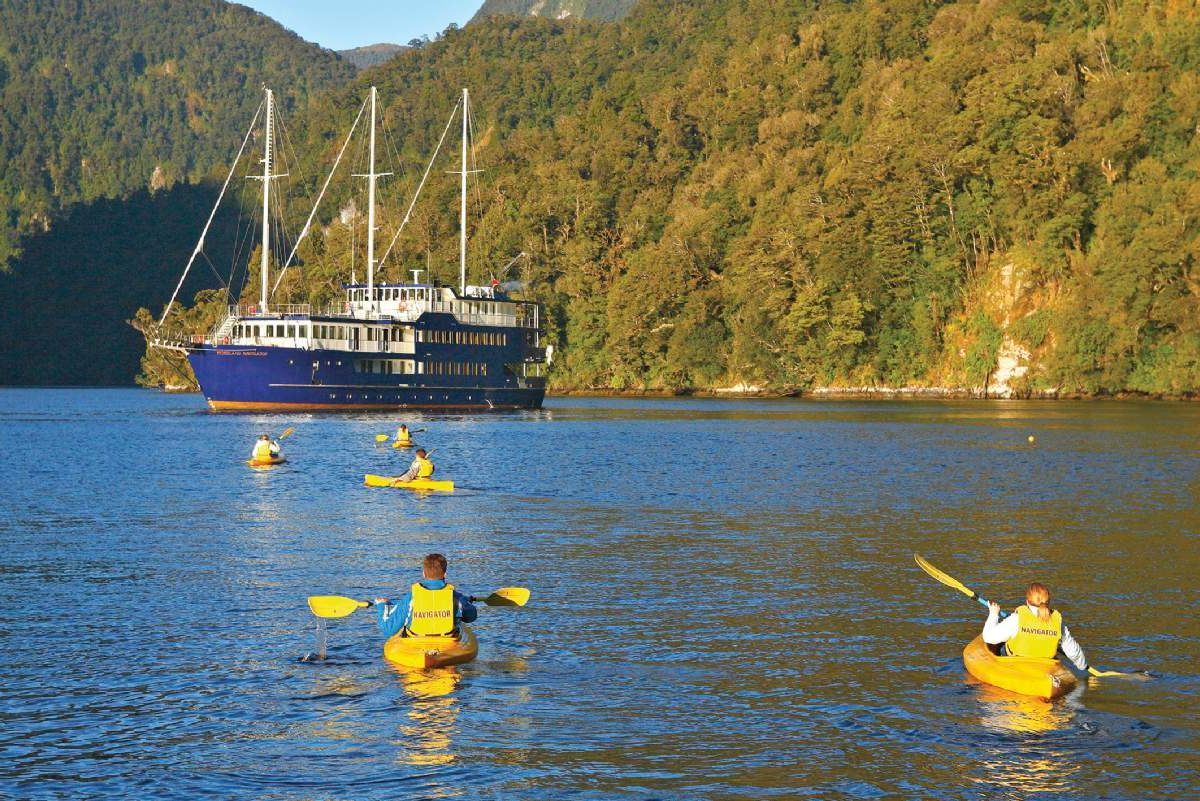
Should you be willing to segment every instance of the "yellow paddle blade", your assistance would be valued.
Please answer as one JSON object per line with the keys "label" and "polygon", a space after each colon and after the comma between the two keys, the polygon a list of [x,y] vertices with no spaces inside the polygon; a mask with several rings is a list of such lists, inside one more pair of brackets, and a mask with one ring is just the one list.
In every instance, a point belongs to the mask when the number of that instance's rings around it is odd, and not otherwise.
{"label": "yellow paddle blade", "polygon": [[975,593],[960,582],[937,568],[930,563],[920,555],[914,553],[914,557],[917,564],[928,574],[936,580],[945,585],[961,592],[971,597],[975,597]]}
{"label": "yellow paddle blade", "polygon": [[307,600],[310,609],[314,615],[324,618],[341,618],[349,615],[358,609],[370,606],[368,602],[340,596],[310,596]]}
{"label": "yellow paddle blade", "polygon": [[295,427],[287,427],[281,434],[278,439],[281,440],[286,438],[291,435],[295,432]]}
{"label": "yellow paddle blade", "polygon": [[1115,671],[1098,670],[1094,667],[1089,667],[1088,672],[1091,676],[1098,677],[1119,677],[1145,681],[1151,678],[1149,674],[1144,671],[1130,673]]}
{"label": "yellow paddle blade", "polygon": [[530,598],[530,592],[527,588],[519,587],[505,587],[497,590],[485,598],[477,599],[490,606],[524,606]]}
{"label": "yellow paddle blade", "polygon": [[375,441],[379,443],[385,442],[389,439],[389,435],[385,434],[377,434],[375,437]]}

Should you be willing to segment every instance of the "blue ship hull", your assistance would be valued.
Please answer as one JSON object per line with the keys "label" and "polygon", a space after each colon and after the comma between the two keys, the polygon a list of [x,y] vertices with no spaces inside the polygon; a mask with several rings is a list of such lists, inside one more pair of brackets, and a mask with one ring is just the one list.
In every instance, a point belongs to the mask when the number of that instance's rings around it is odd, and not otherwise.
{"label": "blue ship hull", "polygon": [[215,411],[422,409],[427,410],[504,410],[541,408],[545,392],[544,378],[507,375],[467,376],[404,374],[366,374],[355,371],[353,362],[369,353],[246,345],[204,345],[188,352],[188,358],[208,404]]}

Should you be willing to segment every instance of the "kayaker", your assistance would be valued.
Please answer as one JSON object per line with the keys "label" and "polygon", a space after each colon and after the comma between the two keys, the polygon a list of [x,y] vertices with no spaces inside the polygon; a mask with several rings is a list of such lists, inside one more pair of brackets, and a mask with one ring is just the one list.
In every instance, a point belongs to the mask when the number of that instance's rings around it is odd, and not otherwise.
{"label": "kayaker", "polygon": [[415,457],[406,473],[396,479],[396,482],[408,482],[418,478],[429,478],[435,473],[435,466],[428,458],[427,451],[423,448],[418,448],[415,452]]}
{"label": "kayaker", "polygon": [[1083,650],[1063,623],[1061,613],[1050,606],[1051,597],[1050,590],[1040,582],[1032,582],[1026,590],[1026,602],[1003,620],[999,620],[1000,605],[994,602],[989,604],[989,612],[982,635],[985,642],[994,645],[1004,644],[1004,654],[1014,656],[1054,658],[1060,649],[1080,671],[1087,671],[1088,663]]}
{"label": "kayaker", "polygon": [[402,423],[397,430],[395,437],[395,442],[402,444],[411,444],[411,435],[406,425]]}
{"label": "kayaker", "polygon": [[424,558],[422,565],[422,580],[411,585],[410,591],[402,598],[396,601],[384,598],[375,598],[374,603],[379,606],[379,628],[387,638],[403,631],[403,636],[434,636],[456,634],[460,622],[471,623],[477,618],[478,612],[469,597],[457,591],[452,584],[446,582],[447,559],[439,553],[431,553]]}
{"label": "kayaker", "polygon": [[270,439],[269,435],[264,433],[259,437],[254,446],[252,453],[252,460],[263,462],[269,461],[273,458],[278,457],[280,453],[280,447],[278,442]]}

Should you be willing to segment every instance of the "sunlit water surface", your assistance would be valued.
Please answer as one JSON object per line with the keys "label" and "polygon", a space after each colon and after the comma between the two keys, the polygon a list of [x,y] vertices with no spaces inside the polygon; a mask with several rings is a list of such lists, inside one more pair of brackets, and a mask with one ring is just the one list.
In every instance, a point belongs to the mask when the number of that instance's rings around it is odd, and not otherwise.
{"label": "sunlit water surface", "polygon": [[[130,390],[2,390],[0,394],[0,633],[5,657],[0,692],[0,796],[18,799],[165,798],[340,799],[451,798],[478,799],[966,798],[1176,799],[1200,796],[1197,557],[1200,405],[1158,403],[978,402],[950,403],[553,399],[537,413],[407,417],[457,491],[449,496],[362,487],[364,472],[399,473],[409,456],[373,444],[396,420],[385,416],[221,416],[203,412],[199,398]],[[959,653],[981,624],[983,608],[926,577],[911,561],[914,550],[998,601],[1015,604],[1029,579],[1049,581],[1075,634],[1101,668],[1151,668],[1153,681],[1094,680],[1053,706],[991,690],[966,679]],[[533,590],[528,608],[482,610],[479,660],[457,670],[404,675],[386,665],[370,611],[330,623],[325,661],[302,661],[322,645],[304,597],[319,592],[368,597],[402,592],[432,549],[451,557],[451,579],[471,593],[516,584]],[[286,466],[256,473],[243,463],[255,435],[291,426]]]}

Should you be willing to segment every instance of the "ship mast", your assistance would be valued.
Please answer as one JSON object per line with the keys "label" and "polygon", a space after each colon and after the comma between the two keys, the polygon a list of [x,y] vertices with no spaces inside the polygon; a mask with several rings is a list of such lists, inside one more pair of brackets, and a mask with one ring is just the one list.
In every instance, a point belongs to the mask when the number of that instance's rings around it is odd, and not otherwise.
{"label": "ship mast", "polygon": [[368,230],[367,253],[367,295],[369,308],[375,308],[373,287],[374,281],[374,245],[375,223],[375,194],[376,184],[375,161],[376,126],[376,110],[377,88],[372,85],[370,95],[370,148],[368,182]]}
{"label": "ship mast", "polygon": [[260,266],[261,280],[261,287],[259,309],[262,314],[267,314],[268,282],[268,266],[270,245],[269,194],[271,176],[271,152],[273,133],[273,91],[265,87],[266,99],[265,137],[263,162],[262,225],[261,262]]}
{"label": "ship mast", "polygon": [[468,119],[468,90],[464,86],[463,93],[462,126],[461,177],[460,232],[460,297],[465,295],[466,259],[466,226],[467,204],[467,181]]}
{"label": "ship mast", "polygon": [[375,261],[374,252],[375,216],[376,206],[375,199],[377,179],[391,174],[390,172],[378,174],[375,170],[376,127],[377,88],[372,86],[370,92],[370,124],[368,173],[364,175],[358,175],[354,177],[364,177],[368,179],[368,202],[367,275],[367,300],[368,308],[375,309],[374,286],[374,273]]}

